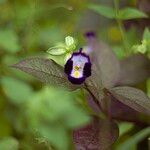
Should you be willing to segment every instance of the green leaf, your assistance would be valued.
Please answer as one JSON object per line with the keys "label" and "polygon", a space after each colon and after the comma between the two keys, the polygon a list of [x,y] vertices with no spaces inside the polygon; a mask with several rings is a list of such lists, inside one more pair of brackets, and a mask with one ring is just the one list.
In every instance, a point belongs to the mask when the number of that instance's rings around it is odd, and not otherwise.
{"label": "green leaf", "polygon": [[150,127],[149,127],[147,128],[146,128],[137,133],[127,140],[119,145],[117,148],[117,150],[123,150],[132,149],[132,146],[139,144],[137,143],[143,140],[145,138],[150,135]]}
{"label": "green leaf", "polygon": [[2,139],[1,138],[0,145],[0,149],[3,150],[8,150],[13,149],[14,150],[18,150],[19,146],[19,144],[17,140],[12,137],[6,137]]}
{"label": "green leaf", "polygon": [[14,31],[10,30],[0,30],[0,48],[2,48],[4,50],[8,52],[15,53],[21,50],[21,46],[20,46],[18,37],[16,33]]}
{"label": "green leaf", "polygon": [[6,95],[7,96],[9,97],[10,101],[14,103],[15,104],[19,104],[24,102],[28,100],[33,93],[32,89],[29,85],[22,81],[9,77],[2,77],[0,81],[1,81],[1,84]]}
{"label": "green leaf", "polygon": [[112,19],[116,18],[116,13],[114,9],[110,7],[102,5],[97,5],[92,4],[88,5],[88,8],[100,14],[105,17]]}
{"label": "green leaf", "polygon": [[86,112],[86,111],[77,105],[76,104],[74,100],[75,95],[69,92],[63,90],[59,88],[46,87],[31,97],[31,99],[27,104],[25,108],[26,115],[28,119],[28,125],[32,132],[35,132],[32,130],[36,130],[42,137],[46,139],[55,147],[61,150],[62,149],[66,150],[68,146],[69,142],[69,138],[71,139],[68,133],[69,133],[70,129],[78,128],[88,123],[89,123],[90,119],[89,115]]}
{"label": "green leaf", "polygon": [[133,19],[140,18],[147,18],[148,16],[143,12],[138,10],[138,9],[128,7],[120,10],[118,15],[118,19],[125,20]]}
{"label": "green leaf", "polygon": [[65,54],[66,50],[66,48],[62,46],[54,46],[56,47],[52,47],[47,50],[48,53],[55,56],[60,55],[61,55]]}
{"label": "green leaf", "polygon": [[125,133],[132,129],[133,127],[133,123],[123,122],[124,123],[120,123],[119,126],[119,136],[121,136]]}
{"label": "green leaf", "polygon": [[110,90],[113,96],[119,101],[126,105],[127,105],[137,111],[150,115],[150,98],[142,91],[138,89],[131,87],[124,86],[120,87],[117,87],[113,88]]}
{"label": "green leaf", "polygon": [[54,125],[56,126],[44,126],[41,128],[39,128],[39,131],[42,137],[46,138],[50,143],[51,144],[56,148],[59,150],[65,150],[69,149],[69,137],[67,133],[66,129],[59,125]]}
{"label": "green leaf", "polygon": [[64,71],[62,67],[57,64],[52,60],[43,58],[39,58],[35,57],[37,58],[32,58],[24,60],[12,66],[13,67],[21,70],[27,73],[32,75],[37,78],[41,81],[54,86],[58,86],[71,89],[75,89],[80,87],[74,85],[70,83],[64,73]]}
{"label": "green leaf", "polygon": [[148,28],[145,28],[143,36],[143,39],[146,40],[150,41],[150,32]]}

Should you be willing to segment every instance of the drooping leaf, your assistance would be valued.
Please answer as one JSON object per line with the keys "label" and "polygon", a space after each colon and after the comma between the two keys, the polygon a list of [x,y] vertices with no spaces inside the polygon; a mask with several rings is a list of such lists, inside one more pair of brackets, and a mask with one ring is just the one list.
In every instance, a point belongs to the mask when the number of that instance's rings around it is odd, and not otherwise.
{"label": "drooping leaf", "polygon": [[137,54],[139,55],[134,55],[129,57],[125,59],[120,62],[121,69],[120,73],[120,77],[118,81],[118,85],[134,85],[145,80],[149,77],[150,77],[150,61],[146,56],[142,55],[141,55]]}
{"label": "drooping leaf", "polygon": [[93,64],[95,65],[95,69],[98,75],[97,79],[98,78],[101,78],[103,86],[106,87],[113,87],[116,83],[118,79],[119,76],[120,66],[119,60],[117,58],[112,49],[109,48],[105,43],[97,41],[96,39],[91,40],[93,41],[89,41],[89,46],[92,50],[90,56],[91,54],[91,59]]}
{"label": "drooping leaf", "polygon": [[138,89],[131,87],[127,87],[123,86],[125,87],[116,87],[111,89],[111,92],[114,97],[119,101],[120,101],[126,105],[127,105],[132,108],[140,112],[145,113],[149,115],[150,115],[150,98],[142,91]]}
{"label": "drooping leaf", "polygon": [[118,127],[116,123],[112,121],[113,122],[106,120],[98,120],[96,117],[90,124],[85,127],[74,131],[73,136],[74,141],[76,149],[76,150],[87,149],[91,150],[96,149],[104,150],[108,148],[115,142],[119,135],[119,132]]}
{"label": "drooping leaf", "polygon": [[108,6],[100,5],[91,4],[87,7],[90,9],[100,14],[105,17],[112,19],[114,19],[116,17],[116,13],[114,9]]}
{"label": "drooping leaf", "polygon": [[143,12],[137,9],[128,7],[126,8],[125,8],[119,11],[118,18],[122,20],[126,20],[140,18],[147,18],[148,16]]}
{"label": "drooping leaf", "polygon": [[47,83],[51,85],[65,87],[71,89],[73,89],[77,87],[73,85],[68,81],[68,80],[64,74],[63,68],[55,63],[55,62],[49,59],[41,58],[31,58],[22,61],[12,66],[14,67],[32,75],[35,77],[36,77],[43,82]]}

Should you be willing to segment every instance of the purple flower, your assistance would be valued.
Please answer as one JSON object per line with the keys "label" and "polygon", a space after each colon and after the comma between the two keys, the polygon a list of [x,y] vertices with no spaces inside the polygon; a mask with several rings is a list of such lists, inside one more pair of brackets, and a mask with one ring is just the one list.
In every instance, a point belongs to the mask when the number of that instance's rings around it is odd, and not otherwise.
{"label": "purple flower", "polygon": [[85,79],[91,75],[91,64],[90,59],[88,55],[82,52],[82,48],[80,48],[79,52],[77,52],[73,53],[70,59],[66,62],[64,70],[67,75],[68,75],[68,79],[71,83],[76,84],[82,84],[85,80]]}

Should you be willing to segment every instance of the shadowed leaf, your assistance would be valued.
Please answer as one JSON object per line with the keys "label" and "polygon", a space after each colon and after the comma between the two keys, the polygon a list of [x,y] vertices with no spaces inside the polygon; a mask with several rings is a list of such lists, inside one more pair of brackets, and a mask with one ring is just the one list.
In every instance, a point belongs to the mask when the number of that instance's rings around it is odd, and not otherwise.
{"label": "shadowed leaf", "polygon": [[119,101],[120,101],[126,105],[127,105],[132,108],[140,112],[145,113],[150,115],[150,98],[148,98],[148,96],[142,91],[138,89],[130,87],[114,87],[116,88],[112,88],[111,91],[112,95]]}
{"label": "shadowed leaf", "polygon": [[64,73],[63,68],[55,63],[55,62],[49,59],[41,58],[31,58],[22,61],[12,66],[14,67],[32,75],[35,77],[36,77],[43,82],[47,83],[51,85],[65,87],[70,89],[74,89],[78,87],[73,85],[72,85],[65,76]]}
{"label": "shadowed leaf", "polygon": [[105,87],[113,87],[116,83],[118,79],[120,69],[120,65],[118,60],[116,56],[112,50],[106,44],[102,42],[98,42],[96,39],[92,39],[94,40],[89,41],[89,48],[90,46],[92,50],[91,55],[92,63],[95,64],[96,68],[95,70],[97,71],[99,76],[96,78],[100,78],[101,76],[102,83],[104,86]]}
{"label": "shadowed leaf", "polygon": [[117,124],[115,122],[111,122],[107,120],[98,120],[96,117],[90,124],[83,128],[79,129],[75,131],[74,132],[74,136],[73,134],[74,139],[75,147],[76,145],[76,150],[86,149],[91,150],[104,150],[110,147],[117,139],[119,135],[119,130]]}
{"label": "shadowed leaf", "polygon": [[132,56],[123,60],[120,62],[121,64],[120,78],[118,82],[119,85],[134,85],[145,80],[149,77],[150,77],[150,60],[143,55],[136,55]]}
{"label": "shadowed leaf", "polygon": [[150,120],[149,116],[146,115],[139,112],[124,104],[116,99],[116,98],[111,95],[111,107],[110,105],[111,110],[109,111],[111,111],[111,115],[113,119],[117,119],[118,120],[132,122],[143,125],[143,124],[147,124],[150,125]]}
{"label": "shadowed leaf", "polygon": [[97,100],[101,102],[101,100],[102,100],[104,96],[103,95],[103,88],[104,88],[102,84],[101,75],[100,76],[99,71],[96,70],[96,67],[94,63],[92,66],[92,75],[88,78],[86,79],[85,86],[85,90],[86,88],[89,92],[90,90],[90,94],[94,95],[94,96]]}

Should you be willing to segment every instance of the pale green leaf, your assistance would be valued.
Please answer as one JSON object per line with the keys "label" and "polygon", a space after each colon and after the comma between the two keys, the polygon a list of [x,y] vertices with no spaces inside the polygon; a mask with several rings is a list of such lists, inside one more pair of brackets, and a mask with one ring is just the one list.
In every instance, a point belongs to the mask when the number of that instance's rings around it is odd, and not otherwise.
{"label": "pale green leaf", "polygon": [[100,14],[105,17],[112,19],[116,18],[116,13],[114,9],[110,7],[102,5],[97,5],[91,4],[87,7],[90,9]]}
{"label": "pale green leaf", "polygon": [[47,52],[52,55],[57,56],[57,55],[61,55],[65,54],[66,50],[66,48],[62,46],[57,46],[49,48]]}
{"label": "pale green leaf", "polygon": [[147,18],[147,15],[143,12],[137,9],[128,7],[120,10],[118,15],[118,19],[125,20],[133,19],[140,18]]}
{"label": "pale green leaf", "polygon": [[65,42],[68,47],[72,46],[75,42],[73,37],[69,36],[68,35],[65,39]]}

